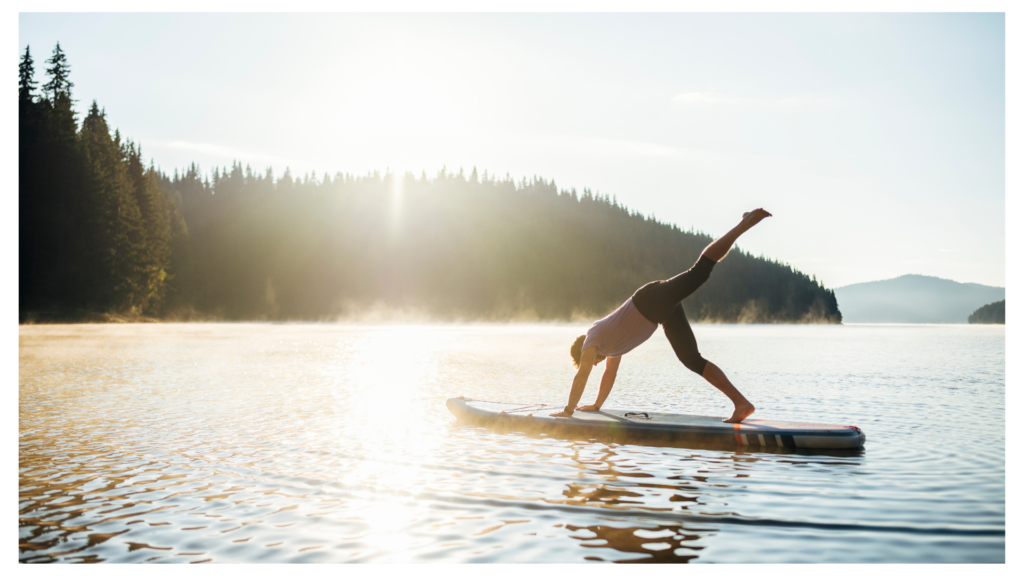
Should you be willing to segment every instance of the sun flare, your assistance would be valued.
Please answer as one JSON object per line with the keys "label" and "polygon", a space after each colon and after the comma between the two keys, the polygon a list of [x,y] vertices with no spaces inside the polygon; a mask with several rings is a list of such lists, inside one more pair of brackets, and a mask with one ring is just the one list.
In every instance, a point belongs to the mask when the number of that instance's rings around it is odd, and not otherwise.
{"label": "sun flare", "polygon": [[446,148],[455,142],[463,131],[462,121],[457,103],[443,87],[423,74],[403,68],[398,68],[380,74],[357,86],[342,105],[335,122],[337,138],[347,141],[359,141],[361,147],[388,152],[388,156],[396,160],[391,169],[413,169],[425,150]]}

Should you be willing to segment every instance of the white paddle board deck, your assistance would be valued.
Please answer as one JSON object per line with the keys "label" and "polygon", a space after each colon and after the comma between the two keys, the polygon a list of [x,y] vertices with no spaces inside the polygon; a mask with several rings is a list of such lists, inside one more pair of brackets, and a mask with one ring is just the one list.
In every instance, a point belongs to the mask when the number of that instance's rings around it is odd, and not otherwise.
{"label": "white paddle board deck", "polygon": [[562,406],[548,405],[523,405],[475,400],[460,397],[447,400],[447,407],[459,420],[479,424],[489,428],[546,433],[551,435],[566,434],[591,434],[597,437],[663,439],[680,442],[740,446],[828,449],[856,449],[863,446],[866,435],[856,426],[749,419],[737,424],[725,423],[718,417],[610,409],[593,412],[575,411],[571,418],[556,418],[548,414],[561,410]]}

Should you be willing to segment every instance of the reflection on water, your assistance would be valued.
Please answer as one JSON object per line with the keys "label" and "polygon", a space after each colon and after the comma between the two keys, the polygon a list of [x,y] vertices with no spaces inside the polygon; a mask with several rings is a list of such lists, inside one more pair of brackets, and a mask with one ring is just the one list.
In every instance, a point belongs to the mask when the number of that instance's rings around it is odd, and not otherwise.
{"label": "reflection on water", "polygon": [[[705,354],[724,367],[766,418],[859,424],[869,435],[866,450],[853,454],[722,451],[497,433],[457,424],[445,408],[445,398],[462,395],[499,401],[563,403],[573,373],[565,349],[582,327],[553,325],[346,326],[311,324],[193,324],[189,325],[29,326],[20,327],[19,557],[22,562],[898,562],[1002,562],[1005,556],[1003,401],[1004,334],[1001,327],[696,327]],[[654,339],[624,360],[610,406],[724,415],[728,401],[676,363],[667,343]],[[931,417],[915,421],[905,416],[926,408]]]}
{"label": "reflection on water", "polygon": [[[587,548],[610,548],[620,552],[635,554],[633,559],[618,561],[624,563],[685,563],[698,557],[697,552],[704,547],[693,541],[701,537],[700,531],[689,530],[677,525],[658,526],[654,529],[639,528],[634,526],[621,527],[602,525],[580,527],[569,525],[568,529],[577,533],[571,537],[582,541],[581,546]],[[586,560],[605,560],[600,556],[585,556]]]}

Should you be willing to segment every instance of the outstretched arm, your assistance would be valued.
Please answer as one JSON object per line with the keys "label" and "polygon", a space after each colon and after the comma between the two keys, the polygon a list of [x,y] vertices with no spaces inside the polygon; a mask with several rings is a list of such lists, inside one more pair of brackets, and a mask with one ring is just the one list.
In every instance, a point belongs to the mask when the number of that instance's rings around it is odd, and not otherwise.
{"label": "outstretched arm", "polygon": [[621,357],[609,357],[606,361],[606,368],[602,378],[599,391],[598,396],[594,404],[585,406],[579,408],[580,411],[599,411],[601,407],[609,395],[613,387],[617,373],[618,366],[621,360]]}
{"label": "outstretched arm", "polygon": [[597,358],[597,346],[591,346],[582,351],[580,361],[580,365],[577,373],[574,378],[568,403],[564,410],[549,415],[559,417],[571,417],[582,395],[587,383],[588,378]]}

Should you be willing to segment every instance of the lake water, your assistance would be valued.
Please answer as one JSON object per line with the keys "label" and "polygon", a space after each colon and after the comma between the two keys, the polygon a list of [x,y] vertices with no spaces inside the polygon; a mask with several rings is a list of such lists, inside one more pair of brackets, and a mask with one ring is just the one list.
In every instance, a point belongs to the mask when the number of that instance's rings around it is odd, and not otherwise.
{"label": "lake water", "polygon": [[[19,559],[23,562],[719,562],[1005,562],[1005,334],[1003,326],[931,325],[774,326],[770,325],[695,325],[702,353],[719,365],[755,405],[757,418],[860,425],[868,437],[864,450],[846,453],[707,449],[621,444],[491,432],[458,424],[444,406],[448,397],[564,405],[574,372],[567,348],[587,326],[566,324],[484,324],[396,326],[244,323],[232,324],[40,325],[20,326]],[[679,364],[661,332],[623,359],[615,390],[605,406],[728,416],[731,406],[723,395]],[[597,367],[583,400],[594,399],[602,367]]]}

